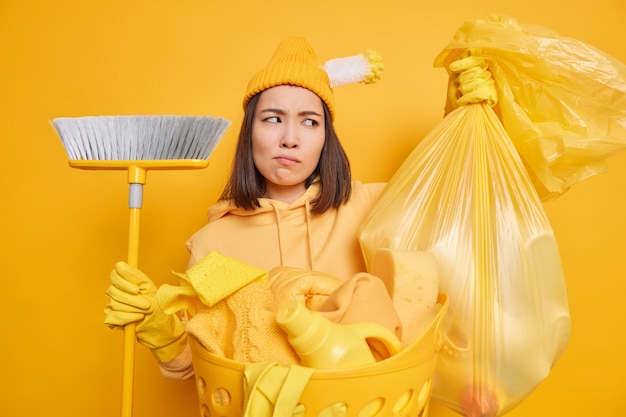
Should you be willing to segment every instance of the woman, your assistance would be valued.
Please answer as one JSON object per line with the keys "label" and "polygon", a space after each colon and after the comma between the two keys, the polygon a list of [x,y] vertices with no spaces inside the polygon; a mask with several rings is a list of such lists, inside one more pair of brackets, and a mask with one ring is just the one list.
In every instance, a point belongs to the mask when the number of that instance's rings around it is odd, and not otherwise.
{"label": "woman", "polygon": [[[190,267],[212,250],[265,270],[285,266],[317,271],[343,279],[366,270],[357,235],[359,225],[382,191],[384,183],[362,184],[351,179],[349,162],[333,128],[334,104],[329,74],[336,66],[329,62],[328,71],[321,67],[313,50],[304,38],[290,37],[280,43],[268,65],[251,79],[242,102],[245,111],[230,179],[217,204],[209,209],[209,223],[190,238],[187,245],[191,254]],[[187,378],[193,375],[184,326],[176,316],[164,314],[155,303],[156,288],[153,282],[140,271],[120,261],[111,274],[111,284],[107,292],[110,300],[105,309],[105,324],[118,329],[131,322],[137,322],[136,335],[139,342],[151,349],[167,378]],[[356,79],[348,75],[348,81],[373,82],[379,77],[383,65],[375,53],[358,57],[365,65]]]}
{"label": "woman", "polygon": [[303,38],[287,38],[278,48],[270,63],[250,81],[243,102],[245,114],[234,159],[232,174],[218,204],[209,210],[209,223],[191,238],[188,245],[194,264],[211,249],[267,270],[280,264],[325,272],[345,278],[366,269],[356,237],[357,227],[382,190],[384,184],[363,184],[351,181],[349,162],[333,127],[334,103],[328,75],[319,65],[313,51]]}

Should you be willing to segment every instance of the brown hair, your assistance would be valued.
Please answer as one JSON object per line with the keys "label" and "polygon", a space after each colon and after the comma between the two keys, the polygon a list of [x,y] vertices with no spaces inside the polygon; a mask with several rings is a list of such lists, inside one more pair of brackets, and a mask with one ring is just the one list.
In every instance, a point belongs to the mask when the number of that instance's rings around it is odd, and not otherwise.
{"label": "brown hair", "polygon": [[[330,209],[337,208],[349,200],[351,193],[351,174],[349,161],[333,127],[331,116],[327,105],[322,101],[325,118],[325,141],[317,167],[304,184],[308,187],[315,182],[320,184],[320,193],[312,202],[310,211],[314,214],[321,214]],[[253,210],[261,206],[258,199],[262,197],[265,191],[265,179],[254,165],[252,154],[251,133],[257,104],[261,92],[247,102],[236,148],[230,177],[221,195],[219,200],[230,200],[238,207],[248,210]]]}

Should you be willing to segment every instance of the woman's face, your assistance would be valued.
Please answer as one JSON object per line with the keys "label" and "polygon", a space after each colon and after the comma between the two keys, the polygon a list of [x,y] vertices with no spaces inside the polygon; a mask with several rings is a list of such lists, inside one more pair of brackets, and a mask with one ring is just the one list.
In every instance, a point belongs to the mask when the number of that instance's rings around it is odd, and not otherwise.
{"label": "woman's face", "polygon": [[291,203],[304,193],[306,180],[314,171],[318,163],[325,140],[325,122],[322,101],[316,94],[305,88],[284,85],[271,88],[262,92],[257,104],[251,135],[253,160],[256,167],[266,180],[266,192],[264,197],[275,199]]}

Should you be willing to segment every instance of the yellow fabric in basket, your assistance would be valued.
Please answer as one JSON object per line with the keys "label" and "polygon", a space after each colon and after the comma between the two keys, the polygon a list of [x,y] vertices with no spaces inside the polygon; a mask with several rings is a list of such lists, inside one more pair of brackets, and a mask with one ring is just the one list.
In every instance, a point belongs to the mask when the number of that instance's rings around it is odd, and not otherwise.
{"label": "yellow fabric in basket", "polygon": [[299,364],[299,360],[294,350],[288,342],[284,332],[276,323],[274,305],[268,285],[256,280],[235,292],[210,308],[202,308],[188,321],[186,329],[189,334],[196,338],[206,350],[220,356],[244,363],[253,362],[276,362],[286,365]]}

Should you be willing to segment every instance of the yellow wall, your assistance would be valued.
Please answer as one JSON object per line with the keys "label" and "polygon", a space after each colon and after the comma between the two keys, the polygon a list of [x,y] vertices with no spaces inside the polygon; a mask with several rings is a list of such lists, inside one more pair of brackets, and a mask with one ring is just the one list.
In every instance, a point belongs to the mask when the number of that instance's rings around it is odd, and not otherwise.
{"label": "yellow wall", "polygon": [[[355,177],[366,181],[387,180],[409,150],[441,119],[446,81],[444,70],[432,68],[432,61],[462,22],[493,12],[508,13],[522,22],[539,24],[592,44],[626,62],[625,35],[626,8],[621,0],[569,1],[526,0],[515,3],[492,0],[459,1],[371,0],[264,1],[53,1],[3,0],[0,4],[0,159],[2,294],[0,306],[1,356],[0,416],[113,416],[119,414],[122,334],[102,325],[108,273],[116,260],[126,259],[127,187],[125,173],[69,169],[65,152],[48,122],[55,117],[103,114],[208,114],[226,117],[238,125],[242,92],[251,73],[266,61],[280,39],[287,34],[306,35],[322,60],[374,48],[385,57],[384,81],[372,86],[348,86],[337,91],[338,130],[352,159]],[[626,416],[624,401],[626,369],[624,356],[626,303],[623,265],[626,242],[626,152],[611,159],[609,173],[584,182],[557,201],[544,204],[559,239],[570,299],[574,331],[569,346],[547,380],[510,416]],[[141,267],[159,283],[172,281],[170,270],[182,271],[188,258],[183,244],[188,236],[205,222],[205,209],[215,200],[228,171],[236,128],[231,128],[212,157],[210,168],[196,172],[149,172],[142,214]],[[146,349],[137,348],[135,416],[197,416],[193,382],[173,382],[163,379]],[[449,416],[453,413],[434,405],[430,416]]]}

